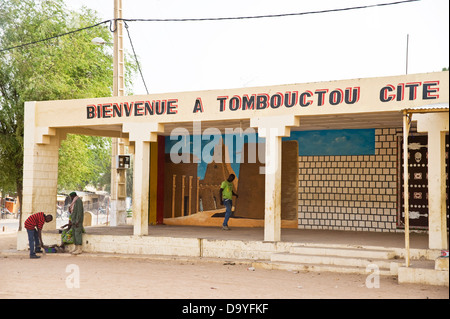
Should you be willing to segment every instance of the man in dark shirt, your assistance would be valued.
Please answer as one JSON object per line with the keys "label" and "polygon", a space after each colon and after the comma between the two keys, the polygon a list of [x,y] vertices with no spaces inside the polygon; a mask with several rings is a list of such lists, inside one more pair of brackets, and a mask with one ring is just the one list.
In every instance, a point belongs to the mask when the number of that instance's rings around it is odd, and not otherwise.
{"label": "man in dark shirt", "polygon": [[42,252],[41,247],[44,248],[44,245],[42,239],[42,233],[41,233],[44,223],[52,221],[53,217],[50,215],[45,215],[42,211],[31,215],[27,218],[24,224],[28,234],[28,238],[30,250],[30,258],[35,259],[40,257],[36,255],[36,252]]}
{"label": "man in dark shirt", "polygon": [[82,235],[83,229],[84,211],[82,199],[75,193],[77,192],[71,192],[70,195],[72,202],[69,208],[69,211],[71,215],[71,218],[73,233],[72,233],[75,246],[76,247],[72,254],[77,255],[82,253]]}

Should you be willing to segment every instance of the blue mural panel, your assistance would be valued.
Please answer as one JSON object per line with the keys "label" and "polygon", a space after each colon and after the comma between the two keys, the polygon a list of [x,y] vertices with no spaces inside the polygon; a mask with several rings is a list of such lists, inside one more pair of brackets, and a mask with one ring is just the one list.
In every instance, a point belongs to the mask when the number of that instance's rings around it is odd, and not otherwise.
{"label": "blue mural panel", "polygon": [[230,164],[238,178],[239,174],[242,152],[245,143],[252,142],[264,143],[264,139],[258,138],[257,134],[235,134],[209,135],[207,134],[203,136],[197,135],[192,136],[184,135],[175,136],[176,138],[172,139],[166,136],[165,151],[166,154],[171,154],[191,153],[199,160],[197,174],[200,179],[204,179],[207,167],[208,164],[212,162],[214,149],[217,145],[222,140],[226,148],[228,148]]}
{"label": "blue mural panel", "polygon": [[297,140],[299,145],[299,156],[317,156],[352,155],[375,155],[375,129],[345,129],[343,130],[328,130],[306,131],[292,131],[290,137],[283,138],[283,140]]}
{"label": "blue mural panel", "polygon": [[[297,131],[292,131],[290,137],[283,138],[283,140],[298,140],[299,156],[371,155],[375,155],[375,129],[348,129],[346,130]],[[222,140],[230,152],[230,164],[238,178],[239,174],[242,148],[243,150],[244,143],[253,142],[264,143],[266,139],[257,137],[257,134],[250,134],[243,136],[234,134],[230,135],[211,135],[179,136],[171,141],[170,137],[166,137],[165,150],[166,154],[175,153],[193,153],[197,159],[201,159],[198,163],[198,178],[203,179],[205,175],[207,166],[212,160],[214,147]]]}

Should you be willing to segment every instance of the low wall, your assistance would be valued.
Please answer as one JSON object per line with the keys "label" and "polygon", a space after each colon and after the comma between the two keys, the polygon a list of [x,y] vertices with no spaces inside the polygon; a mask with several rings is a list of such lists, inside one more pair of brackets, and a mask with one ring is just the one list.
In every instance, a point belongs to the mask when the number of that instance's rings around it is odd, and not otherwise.
{"label": "low wall", "polygon": [[[123,236],[105,235],[83,234],[83,251],[88,252],[95,252],[125,254],[152,255],[180,256],[195,257],[208,257],[238,259],[269,259],[272,253],[288,251],[291,246],[295,244],[291,242],[272,242],[229,240],[221,240],[198,238],[157,237],[147,236],[137,236],[127,235]],[[18,232],[17,241],[17,250],[28,250],[28,240],[26,232]],[[60,244],[61,240],[60,234],[52,233],[43,233],[43,240],[45,244]]]}

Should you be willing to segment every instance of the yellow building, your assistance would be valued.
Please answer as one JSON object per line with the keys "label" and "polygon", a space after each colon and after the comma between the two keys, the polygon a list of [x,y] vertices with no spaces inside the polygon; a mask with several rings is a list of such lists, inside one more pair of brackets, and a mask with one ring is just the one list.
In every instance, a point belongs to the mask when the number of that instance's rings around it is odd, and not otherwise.
{"label": "yellow building", "polygon": [[[259,220],[264,230],[264,242],[279,242],[282,227],[383,232],[398,232],[404,229],[404,202],[410,215],[411,227],[428,228],[430,249],[448,249],[447,224],[448,204],[446,185],[448,122],[449,83],[448,72],[432,73],[262,87],[57,101],[25,102],[23,221],[31,213],[41,211],[56,215],[56,200],[59,144],[69,134],[95,135],[121,138],[129,147],[133,160],[133,235],[147,236],[149,222],[185,220],[185,224],[191,224],[195,214],[219,208],[218,185],[226,174],[239,172],[237,190],[240,195],[234,206],[242,218],[241,225],[236,218],[236,226],[246,226],[246,220]],[[227,134],[247,135],[245,144],[231,150],[226,141]],[[406,183],[402,179],[404,158],[401,154],[405,148],[410,155],[410,178]],[[405,184],[411,186],[414,181],[421,180],[419,188],[410,187],[409,201],[402,196]],[[246,149],[245,159],[237,167],[235,155]],[[210,163],[211,156],[220,156],[219,166]],[[212,144],[205,145],[218,134],[223,137]],[[403,146],[402,139],[412,135],[412,140]],[[196,222],[207,225],[217,225],[210,221]],[[257,144],[257,157],[252,144]],[[252,140],[253,133],[257,134],[257,140]],[[46,226],[56,228],[54,223]]]}

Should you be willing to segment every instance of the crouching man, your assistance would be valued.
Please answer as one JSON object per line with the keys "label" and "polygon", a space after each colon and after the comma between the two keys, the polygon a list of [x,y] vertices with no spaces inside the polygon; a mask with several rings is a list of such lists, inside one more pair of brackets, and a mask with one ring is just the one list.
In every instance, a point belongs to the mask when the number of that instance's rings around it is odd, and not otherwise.
{"label": "crouching man", "polygon": [[29,216],[26,220],[24,224],[28,234],[28,238],[30,250],[30,258],[34,259],[41,258],[35,254],[37,253],[41,253],[44,246],[42,239],[42,230],[44,223],[52,222],[53,218],[51,215],[46,215],[42,212],[38,212]]}

